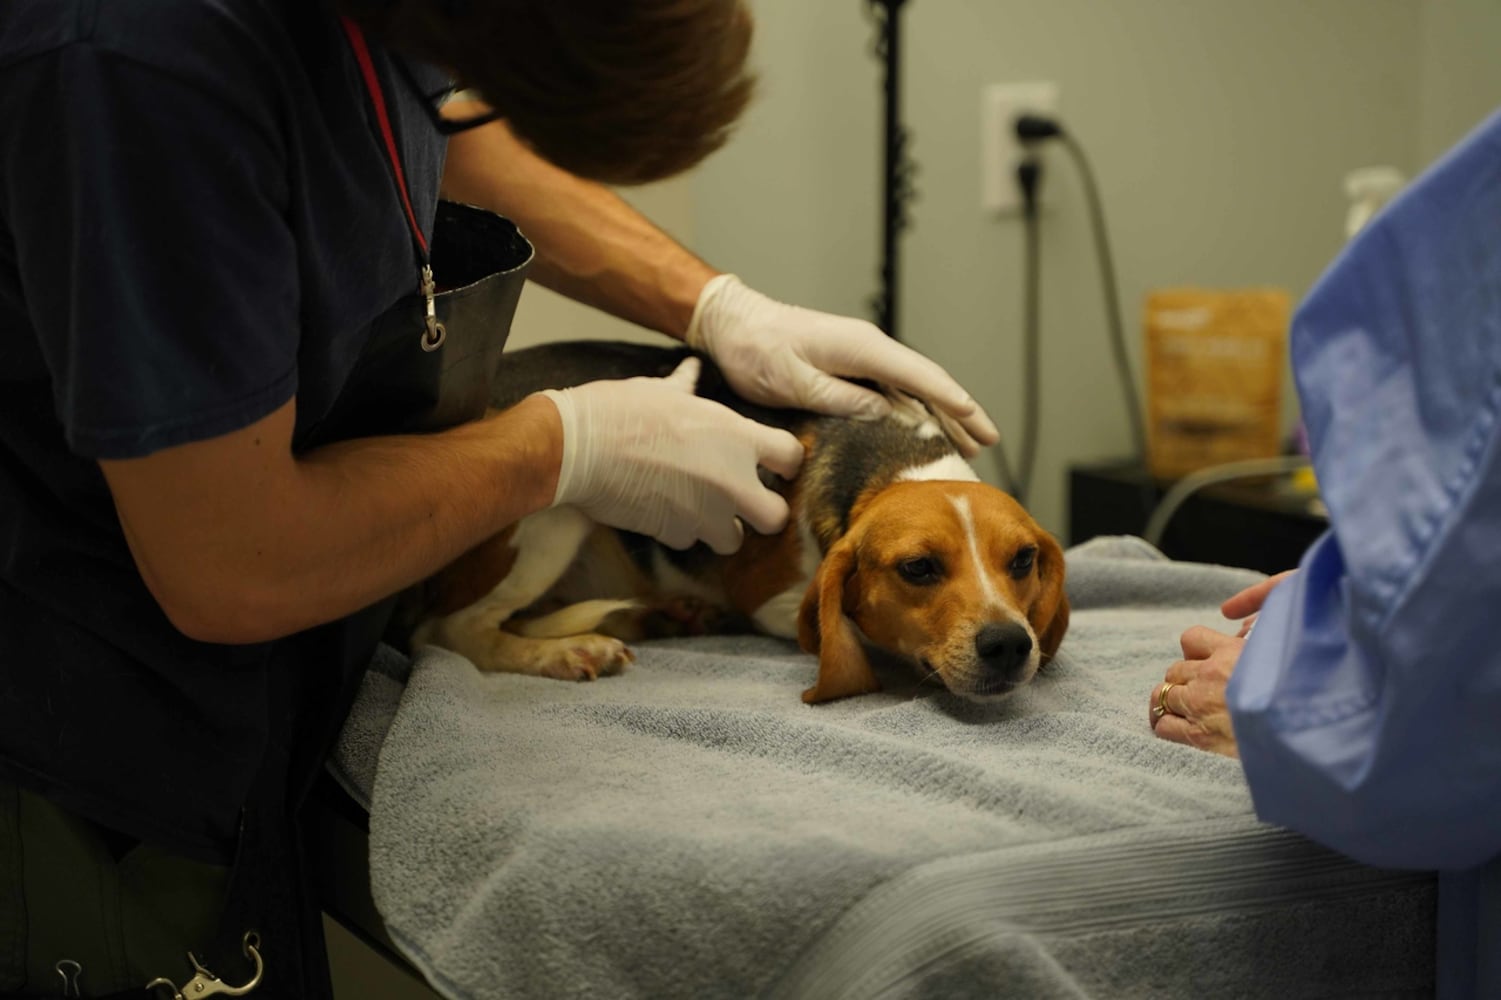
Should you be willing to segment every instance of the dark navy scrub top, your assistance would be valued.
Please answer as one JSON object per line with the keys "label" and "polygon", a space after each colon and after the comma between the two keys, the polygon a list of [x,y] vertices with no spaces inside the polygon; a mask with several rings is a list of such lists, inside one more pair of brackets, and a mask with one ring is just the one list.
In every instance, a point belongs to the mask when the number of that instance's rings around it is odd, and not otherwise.
{"label": "dark navy scrub top", "polygon": [[[374,647],[369,627],[351,637],[334,626],[270,644],[219,647],[178,634],[149,594],[132,561],[96,460],[130,458],[242,428],[296,397],[301,435],[327,410],[355,361],[370,320],[417,286],[413,244],[357,69],[331,5],[321,0],[8,0],[0,6],[0,773],[112,828],[197,856],[221,858],[231,843],[248,789],[269,748],[307,735],[285,698],[294,688],[327,737],[336,729],[354,668]],[[420,224],[430,231],[445,146],[383,50],[374,46]],[[431,68],[415,67],[420,82],[440,84]]]}

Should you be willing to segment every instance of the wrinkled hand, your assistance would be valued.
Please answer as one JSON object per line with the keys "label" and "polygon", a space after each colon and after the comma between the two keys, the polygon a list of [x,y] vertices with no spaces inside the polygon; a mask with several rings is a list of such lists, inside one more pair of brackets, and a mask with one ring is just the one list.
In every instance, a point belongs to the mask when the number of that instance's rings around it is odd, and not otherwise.
{"label": "wrinkled hand", "polygon": [[881,395],[846,380],[863,377],[907,392],[953,418],[945,422],[961,453],[969,458],[1000,438],[996,427],[978,404],[941,366],[890,338],[869,322],[783,304],[752,290],[732,275],[720,275],[705,285],[690,325],[686,342],[712,356],[737,394],[762,405],[800,408],[828,414],[874,419],[887,414],[891,406]]}
{"label": "wrinkled hand", "polygon": [[1181,647],[1185,658],[1173,664],[1166,672],[1164,683],[1152,689],[1149,708],[1149,721],[1157,737],[1234,757],[1239,757],[1226,700],[1226,688],[1244,645],[1244,639],[1227,635],[1198,625],[1182,634]]}
{"label": "wrinkled hand", "polygon": [[763,534],[773,534],[785,527],[789,514],[786,500],[760,482],[758,465],[786,478],[795,476],[803,458],[803,447],[792,434],[751,421],[725,406],[693,395],[702,362],[690,357],[668,377],[591,382],[574,388],[542,392],[557,408],[562,423],[563,455],[553,505],[575,505],[601,523],[645,534],[681,550],[701,539],[722,555],[737,550],[743,540],[742,519]]}
{"label": "wrinkled hand", "polygon": [[1166,672],[1164,682],[1152,689],[1148,719],[1157,737],[1234,757],[1239,757],[1227,704],[1226,689],[1254,623],[1270,592],[1297,570],[1289,570],[1252,585],[1226,600],[1221,606],[1222,615],[1231,620],[1243,619],[1238,634],[1233,637],[1199,625],[1185,632],[1180,641],[1184,659],[1173,664]]}

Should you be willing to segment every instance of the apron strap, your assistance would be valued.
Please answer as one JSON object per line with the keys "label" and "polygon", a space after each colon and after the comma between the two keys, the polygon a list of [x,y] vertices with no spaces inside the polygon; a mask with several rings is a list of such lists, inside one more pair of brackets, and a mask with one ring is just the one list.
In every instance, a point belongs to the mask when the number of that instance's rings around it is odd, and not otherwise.
{"label": "apron strap", "polygon": [[429,247],[417,221],[409,193],[384,95],[367,42],[361,29],[349,16],[342,15],[340,21],[358,66],[377,121],[405,213],[422,262],[426,264],[430,257]]}
{"label": "apron strap", "polygon": [[421,344],[424,351],[431,352],[441,347],[446,339],[446,328],[437,320],[435,303],[436,289],[429,246],[416,219],[385,98],[364,33],[348,15],[341,15],[340,22],[358,66],[377,121],[396,185],[419,259],[419,290],[425,301],[426,312]]}

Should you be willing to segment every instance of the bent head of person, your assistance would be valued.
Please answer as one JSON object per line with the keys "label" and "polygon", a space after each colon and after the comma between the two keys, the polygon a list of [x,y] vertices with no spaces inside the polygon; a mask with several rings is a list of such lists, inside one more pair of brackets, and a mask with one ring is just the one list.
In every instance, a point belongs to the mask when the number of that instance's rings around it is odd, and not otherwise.
{"label": "bent head of person", "polygon": [[662,179],[692,168],[724,143],[751,97],[755,80],[747,65],[753,18],[742,0],[342,0],[341,9],[385,45],[452,71],[461,86],[478,92],[523,142],[549,161],[581,177],[614,184],[639,184]]}

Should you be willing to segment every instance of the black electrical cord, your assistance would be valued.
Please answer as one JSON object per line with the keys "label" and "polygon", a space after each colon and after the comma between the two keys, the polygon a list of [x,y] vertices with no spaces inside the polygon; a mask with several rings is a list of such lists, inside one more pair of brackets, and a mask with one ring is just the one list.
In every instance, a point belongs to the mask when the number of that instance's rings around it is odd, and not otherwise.
{"label": "black electrical cord", "polygon": [[[1137,463],[1144,471],[1148,457],[1142,405],[1130,364],[1121,311],[1117,276],[1100,194],[1092,167],[1080,143],[1055,120],[1035,115],[1021,115],[1014,123],[1015,136],[1026,147],[1048,139],[1059,139],[1072,158],[1080,175],[1086,198],[1097,256],[1113,355],[1127,412]],[[1141,482],[1144,517],[1156,507],[1155,489],[1148,477]]]}
{"label": "black electrical cord", "polygon": [[1040,158],[1029,152],[1017,166],[1017,181],[1022,194],[1024,229],[1024,265],[1023,432],[1013,492],[1018,502],[1025,504],[1030,491],[1035,463],[1040,423],[1039,402],[1040,370],[1040,189],[1042,170]]}
{"label": "black electrical cord", "polygon": [[1039,192],[1042,174],[1041,159],[1029,152],[1016,166],[1016,179],[1022,198],[1025,225],[1023,403],[1022,439],[1017,470],[1012,469],[1003,441],[998,441],[993,450],[1004,487],[1019,503],[1025,504],[1035,457],[1038,432],[1038,389],[1040,382],[1039,342],[1040,338],[1040,213]]}

